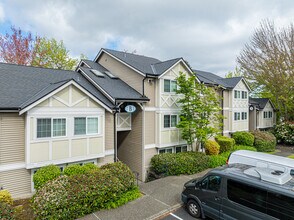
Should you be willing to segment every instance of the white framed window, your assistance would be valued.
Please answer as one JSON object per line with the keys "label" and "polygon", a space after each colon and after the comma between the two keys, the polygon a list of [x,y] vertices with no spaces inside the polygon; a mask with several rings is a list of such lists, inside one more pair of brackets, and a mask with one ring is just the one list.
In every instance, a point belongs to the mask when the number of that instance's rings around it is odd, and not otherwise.
{"label": "white framed window", "polygon": [[241,97],[241,91],[235,90],[234,91],[234,98],[236,99],[240,99]]}
{"label": "white framed window", "polygon": [[247,112],[242,112],[241,114],[242,118],[241,116],[242,120],[247,120]]}
{"label": "white framed window", "polygon": [[66,135],[66,118],[37,118],[37,138],[42,138],[61,137],[65,137]]}
{"label": "white framed window", "polygon": [[175,151],[176,153],[183,152],[187,152],[187,146],[186,145],[184,146],[177,146],[175,147]]}
{"label": "white framed window", "polygon": [[234,115],[234,120],[236,121],[240,120],[240,112],[235,112]]}
{"label": "white framed window", "polygon": [[177,86],[176,82],[177,81],[173,80],[164,79],[164,92],[176,92]]}
{"label": "white framed window", "polygon": [[164,115],[164,128],[176,128],[176,126],[178,122],[178,116],[176,115]]}
{"label": "white framed window", "polygon": [[247,91],[242,91],[242,99],[247,99]]}
{"label": "white framed window", "polygon": [[268,112],[268,117],[271,118],[273,117],[273,112],[271,111]]}
{"label": "white framed window", "polygon": [[268,112],[265,111],[264,114],[264,118],[268,118]]}
{"label": "white framed window", "polygon": [[98,134],[99,132],[99,122],[98,117],[75,117],[74,120],[74,135],[78,135],[93,134]]}
{"label": "white framed window", "polygon": [[171,147],[166,148],[158,149],[158,153],[160,154],[165,153],[173,153],[173,148]]}

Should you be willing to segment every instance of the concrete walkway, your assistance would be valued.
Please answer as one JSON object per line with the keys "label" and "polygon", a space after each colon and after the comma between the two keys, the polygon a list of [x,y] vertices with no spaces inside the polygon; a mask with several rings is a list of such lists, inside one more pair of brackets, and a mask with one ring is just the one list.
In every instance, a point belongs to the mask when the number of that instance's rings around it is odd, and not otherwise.
{"label": "concrete walkway", "polygon": [[181,200],[181,193],[183,188],[183,184],[188,181],[194,178],[202,176],[209,171],[207,170],[200,173],[192,175],[171,176],[156,180],[151,182],[145,183],[141,183],[139,186],[143,196],[136,200],[128,203],[116,209],[106,210],[96,212],[79,219],[82,220],[144,220],[144,219],[148,220],[155,219],[162,215],[180,207],[182,203]]}

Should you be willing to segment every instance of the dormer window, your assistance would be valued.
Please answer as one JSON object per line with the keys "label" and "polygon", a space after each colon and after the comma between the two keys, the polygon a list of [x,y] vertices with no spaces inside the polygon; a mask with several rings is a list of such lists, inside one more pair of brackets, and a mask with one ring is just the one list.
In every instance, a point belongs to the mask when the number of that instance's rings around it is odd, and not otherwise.
{"label": "dormer window", "polygon": [[173,80],[164,79],[164,92],[176,92],[177,86],[176,82],[177,81]]}

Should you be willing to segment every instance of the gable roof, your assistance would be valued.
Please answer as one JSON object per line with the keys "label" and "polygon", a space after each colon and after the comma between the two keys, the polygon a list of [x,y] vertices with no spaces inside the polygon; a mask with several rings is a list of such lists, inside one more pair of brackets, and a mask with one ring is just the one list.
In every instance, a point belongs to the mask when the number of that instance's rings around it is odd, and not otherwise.
{"label": "gable roof", "polygon": [[[244,81],[243,77],[239,77],[225,78],[219,76],[213,73],[205,71],[197,70],[193,70],[196,75],[200,81],[206,84],[210,84],[219,86],[223,87],[227,89],[234,89],[237,84],[243,79]],[[249,86],[246,84],[246,80],[245,83],[249,90],[250,90]]]}
{"label": "gable roof", "polygon": [[[117,77],[113,78],[110,77],[104,72],[108,70],[99,64],[95,62],[88,60],[81,60],[87,65],[83,66],[81,66],[77,69],[80,69],[85,76],[90,78],[93,82],[99,86],[101,90],[102,90],[110,96],[114,100],[130,100],[145,101],[149,101],[149,99],[145,96],[143,96],[137,91],[131,87],[123,81]],[[99,77],[94,74],[91,70],[94,70],[92,69],[97,70],[103,74],[104,74],[104,77]]]}
{"label": "gable roof", "polygon": [[135,54],[119,51],[108,49],[102,48],[94,60],[94,62],[96,62],[101,54],[104,52],[114,57],[120,61],[121,62],[135,70],[139,73],[145,76],[145,75],[157,77],[161,76],[163,74],[174,65],[178,62],[182,61],[186,64],[183,58],[177,58],[169,60],[164,61],[151,57]]}
{"label": "gable roof", "polygon": [[52,92],[58,88],[72,80],[76,82],[80,86],[92,95],[99,100],[106,106],[110,108],[114,107],[113,103],[107,98],[98,90],[83,76],[79,73],[72,71],[61,70],[26,66],[12,64],[0,63],[0,110],[15,110],[19,111],[25,108],[40,99]]}
{"label": "gable roof", "polygon": [[270,102],[273,108],[275,109],[275,107],[272,102],[271,102],[269,98],[251,98],[250,96],[249,100],[249,104],[258,105],[258,106],[260,109],[264,109],[267,103]]}

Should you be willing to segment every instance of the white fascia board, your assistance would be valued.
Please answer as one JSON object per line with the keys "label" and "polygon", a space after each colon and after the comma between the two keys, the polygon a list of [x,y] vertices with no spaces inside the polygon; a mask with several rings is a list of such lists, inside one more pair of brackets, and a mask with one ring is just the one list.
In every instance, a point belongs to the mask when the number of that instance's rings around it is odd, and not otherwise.
{"label": "white fascia board", "polygon": [[54,95],[60,91],[64,89],[70,85],[73,85],[83,92],[92,99],[107,110],[107,111],[112,112],[112,110],[99,100],[83,88],[75,82],[76,81],[71,80],[53,91],[42,98],[33,103],[25,108],[19,112],[19,115],[21,115],[31,109],[44,101],[50,97]]}
{"label": "white fascia board", "polygon": [[115,56],[109,53],[103,49],[102,48],[96,57],[95,56],[94,62],[97,62],[98,58],[100,57],[103,52],[107,54],[116,60],[128,67],[138,73],[144,77],[146,77],[146,74],[145,74],[137,69],[126,63]]}
{"label": "white fascia board", "polygon": [[[173,65],[158,77],[159,79],[161,78],[169,71],[181,62],[182,62],[185,67],[189,70],[190,74],[194,75],[194,73],[189,66],[185,63],[183,59],[181,58],[180,60]],[[196,75],[196,78],[198,82],[199,84],[200,82],[199,80]]]}
{"label": "white fascia board", "polygon": [[83,70],[79,68],[79,69],[84,77],[85,77],[98,89],[113,102],[115,102],[115,99],[112,97],[103,89],[92,79],[90,79],[92,78],[88,76]]}

